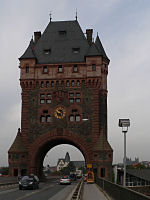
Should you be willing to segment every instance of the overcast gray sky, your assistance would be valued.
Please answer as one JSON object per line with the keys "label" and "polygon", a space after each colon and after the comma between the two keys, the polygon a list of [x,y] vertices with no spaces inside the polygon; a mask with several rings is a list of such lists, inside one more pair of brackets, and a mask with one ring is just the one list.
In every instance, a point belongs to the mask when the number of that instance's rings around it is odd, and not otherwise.
{"label": "overcast gray sky", "polygon": [[[150,65],[150,0],[75,0],[21,0],[0,0],[0,76],[0,166],[4,166],[8,165],[7,156],[7,152],[13,141],[20,126],[21,98],[21,92],[19,84],[19,63],[18,59],[25,51],[32,37],[34,31],[41,31],[43,32],[49,22],[49,13],[52,12],[52,21],[70,20],[74,20],[76,7],[78,11],[78,20],[84,33],[87,28],[93,28],[94,32],[94,39],[98,31],[98,33],[107,54],[110,60],[108,79],[108,139],[114,151],[114,163],[121,162],[123,155],[123,135],[118,127],[118,118],[130,118],[131,122],[131,126],[127,134],[127,156],[132,158],[139,157],[140,160],[150,160],[149,152],[150,130],[149,132],[150,108],[149,104],[150,94]],[[77,152],[71,147],[65,145],[51,150],[49,155],[44,159],[49,159],[53,160],[52,165],[57,162],[58,157],[64,157],[67,150],[70,152],[72,160],[82,159],[81,153]]]}

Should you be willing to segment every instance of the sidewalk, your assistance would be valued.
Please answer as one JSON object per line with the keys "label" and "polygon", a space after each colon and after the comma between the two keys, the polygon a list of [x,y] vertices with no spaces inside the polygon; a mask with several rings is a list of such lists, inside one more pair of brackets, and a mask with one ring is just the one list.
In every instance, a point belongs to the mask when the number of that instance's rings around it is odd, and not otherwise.
{"label": "sidewalk", "polygon": [[97,186],[96,184],[89,184],[85,183],[84,188],[83,196],[83,200],[108,200],[106,197],[100,190]]}

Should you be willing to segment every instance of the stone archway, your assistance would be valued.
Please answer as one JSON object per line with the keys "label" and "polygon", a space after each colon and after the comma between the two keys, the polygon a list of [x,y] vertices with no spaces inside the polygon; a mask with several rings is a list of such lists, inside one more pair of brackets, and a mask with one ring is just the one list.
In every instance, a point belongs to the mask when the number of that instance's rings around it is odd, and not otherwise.
{"label": "stone archway", "polygon": [[62,135],[61,136],[57,134],[57,130],[50,132],[38,138],[31,146],[29,150],[29,163],[27,167],[28,173],[34,173],[38,175],[40,177],[42,177],[43,159],[44,161],[45,156],[49,150],[57,145],[62,144],[69,144],[74,146],[79,149],[85,158],[86,163],[90,163],[90,146],[87,146],[87,143],[80,137],[69,132],[66,132]]}

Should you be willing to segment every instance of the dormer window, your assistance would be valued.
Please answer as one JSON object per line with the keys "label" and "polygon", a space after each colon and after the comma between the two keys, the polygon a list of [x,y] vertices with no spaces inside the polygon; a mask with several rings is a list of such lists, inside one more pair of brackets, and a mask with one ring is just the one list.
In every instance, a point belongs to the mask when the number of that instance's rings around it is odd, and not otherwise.
{"label": "dormer window", "polygon": [[67,31],[63,30],[64,31],[59,31],[59,35],[63,37],[67,35]]}
{"label": "dormer window", "polygon": [[75,54],[79,53],[80,52],[80,48],[72,48],[72,52]]}
{"label": "dormer window", "polygon": [[51,53],[51,49],[44,49],[44,54],[47,55]]}

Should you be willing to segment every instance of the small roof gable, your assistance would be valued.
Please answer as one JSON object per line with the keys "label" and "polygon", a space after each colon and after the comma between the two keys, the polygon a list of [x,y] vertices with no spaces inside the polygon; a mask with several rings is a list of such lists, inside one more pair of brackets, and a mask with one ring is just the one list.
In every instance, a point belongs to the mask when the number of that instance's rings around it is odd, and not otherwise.
{"label": "small roof gable", "polygon": [[20,130],[21,129],[19,129],[16,137],[8,152],[11,153],[16,153],[27,152],[27,151],[26,147],[25,147],[23,142],[22,141]]}
{"label": "small roof gable", "polygon": [[35,58],[34,51],[33,53],[34,43],[32,38],[28,47],[25,52],[19,59],[30,59]]}
{"label": "small roof gable", "polygon": [[57,167],[62,160],[65,164],[65,159],[61,158],[59,160],[58,158]]}
{"label": "small roof gable", "polygon": [[109,60],[109,59],[106,54],[101,42],[98,35],[97,35],[96,39],[95,44],[97,47],[99,51],[100,55]]}

